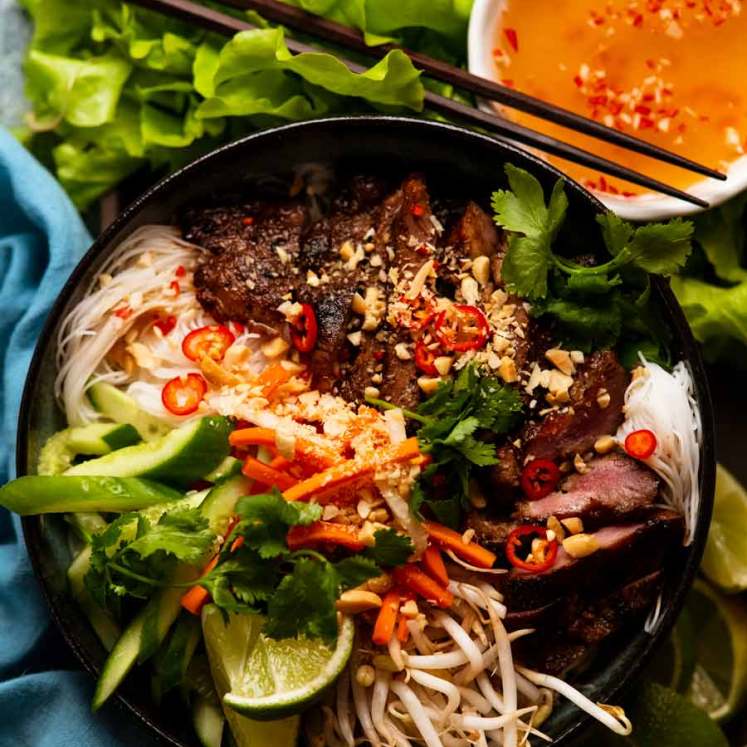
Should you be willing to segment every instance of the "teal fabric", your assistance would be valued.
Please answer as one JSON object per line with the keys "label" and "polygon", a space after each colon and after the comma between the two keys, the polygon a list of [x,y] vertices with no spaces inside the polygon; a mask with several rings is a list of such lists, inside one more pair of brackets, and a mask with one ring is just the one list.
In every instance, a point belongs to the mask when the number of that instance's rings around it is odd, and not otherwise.
{"label": "teal fabric", "polygon": [[[93,716],[89,710],[94,681],[81,671],[58,632],[51,627],[48,610],[38,590],[23,541],[19,519],[0,508],[0,747],[31,747],[150,747],[156,743],[120,706],[112,705]],[[28,365],[45,317],[60,288],[91,241],[81,219],[59,185],[7,132],[0,129],[0,412],[2,439],[0,443],[0,484],[14,475],[14,446],[18,408]]]}

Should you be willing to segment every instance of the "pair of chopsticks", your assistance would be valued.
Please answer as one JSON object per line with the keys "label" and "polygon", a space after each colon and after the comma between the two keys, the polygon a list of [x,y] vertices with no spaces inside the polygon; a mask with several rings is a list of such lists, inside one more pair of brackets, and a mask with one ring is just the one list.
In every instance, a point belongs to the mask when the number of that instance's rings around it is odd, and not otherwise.
{"label": "pair of chopsticks", "polygon": [[[630,135],[541,100],[472,74],[426,55],[391,44],[368,46],[360,32],[275,0],[220,0],[224,5],[243,10],[254,10],[267,19],[328,42],[374,58],[381,58],[393,49],[401,49],[409,56],[416,68],[433,77],[475,94],[627,149],[708,177],[725,180],[724,174]],[[516,141],[544,152],[630,182],[654,192],[666,194],[704,208],[710,206],[704,200],[626,167],[577,147],[495,115],[426,90],[425,105],[431,110],[489,130],[503,140]],[[257,28],[248,22],[187,0],[128,0],[133,4],[154,10],[211,31],[230,36],[238,32]],[[293,39],[286,39],[287,47],[294,54],[319,51],[312,46]],[[360,73],[366,69],[362,66],[349,60],[338,57],[353,72]]]}

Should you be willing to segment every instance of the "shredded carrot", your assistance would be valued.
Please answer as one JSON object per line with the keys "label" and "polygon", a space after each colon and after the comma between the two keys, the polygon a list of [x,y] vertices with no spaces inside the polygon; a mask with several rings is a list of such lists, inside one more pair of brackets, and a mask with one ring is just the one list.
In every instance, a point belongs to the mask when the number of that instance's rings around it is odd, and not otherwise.
{"label": "shredded carrot", "polygon": [[[194,615],[199,615],[202,609],[210,599],[210,593],[202,586],[196,585],[189,589],[181,598],[181,606]],[[200,575],[201,578],[211,572],[218,562],[220,553],[216,553],[204,567]],[[224,536],[224,538],[228,538],[239,520],[235,516],[229,524]],[[233,542],[231,546],[231,553],[240,547],[244,540],[243,536],[239,536]]]}
{"label": "shredded carrot", "polygon": [[398,590],[391,590],[385,596],[377,617],[372,636],[372,640],[374,644],[386,647],[394,634],[401,598]]}
{"label": "shredded carrot", "polygon": [[293,462],[289,460],[285,457],[278,454],[270,461],[269,465],[272,469],[281,470],[286,470],[292,466]]}
{"label": "shredded carrot", "polygon": [[299,482],[288,474],[263,463],[253,457],[247,457],[244,463],[242,470],[243,474],[248,477],[267,486],[276,487],[281,490],[287,490],[295,485]]}
{"label": "shredded carrot", "polygon": [[397,638],[400,643],[406,643],[409,638],[409,629],[407,625],[408,619],[405,615],[401,614],[400,615],[397,628]]}
{"label": "shredded carrot", "polygon": [[430,538],[442,547],[453,551],[456,556],[473,565],[482,568],[492,568],[497,558],[495,554],[473,542],[466,543],[459,533],[438,523],[426,521],[424,526]]}
{"label": "shredded carrot", "polygon": [[334,496],[344,489],[372,481],[375,470],[388,463],[412,460],[420,454],[417,438],[413,437],[401,443],[384,449],[372,461],[363,461],[359,459],[352,459],[333,466],[304,480],[284,491],[284,496],[288,501],[301,500],[308,500],[313,497],[319,502]]}
{"label": "shredded carrot", "polygon": [[421,560],[421,564],[426,573],[444,587],[448,586],[449,579],[445,564],[439,548],[434,545],[430,545],[424,552]]}
{"label": "shredded carrot", "polygon": [[269,366],[262,371],[258,378],[258,383],[263,386],[263,393],[265,397],[270,398],[280,386],[286,383],[292,378],[293,374],[279,363],[276,363]]}
{"label": "shredded carrot", "polygon": [[295,526],[290,529],[287,535],[287,543],[290,550],[295,550],[320,544],[333,545],[339,546],[354,552],[360,552],[367,546],[359,539],[357,531],[350,526],[323,521],[318,521],[306,526]]}
{"label": "shredded carrot", "polygon": [[[318,468],[326,468],[340,462],[340,456],[335,450],[323,444],[301,437],[295,437],[295,455],[297,459]],[[256,445],[276,448],[276,433],[272,428],[250,427],[233,431],[228,438],[231,446],[243,447]]]}
{"label": "shredded carrot", "polygon": [[409,564],[396,568],[393,573],[393,577],[396,583],[443,608],[449,608],[453,602],[453,595],[414,564]]}

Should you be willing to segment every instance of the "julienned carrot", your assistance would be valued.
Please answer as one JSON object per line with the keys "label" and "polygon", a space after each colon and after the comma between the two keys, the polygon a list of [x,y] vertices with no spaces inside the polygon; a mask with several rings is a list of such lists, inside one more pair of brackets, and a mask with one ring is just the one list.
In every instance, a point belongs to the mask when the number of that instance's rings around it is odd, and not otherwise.
{"label": "julienned carrot", "polygon": [[[210,600],[210,593],[202,586],[196,585],[187,591],[181,598],[181,605],[191,613],[195,615],[199,615],[203,607]],[[200,575],[201,577],[207,575],[216,565],[219,559],[219,552],[205,565]],[[239,521],[238,517],[234,517],[230,522],[223,538],[228,538],[236,525]],[[233,542],[231,546],[231,552],[235,551],[244,543],[244,536],[239,536]]]}
{"label": "julienned carrot", "polygon": [[263,386],[263,393],[265,397],[270,398],[277,388],[291,379],[294,374],[279,363],[276,363],[264,369],[258,378],[258,383]]}
{"label": "julienned carrot", "polygon": [[306,501],[313,497],[320,502],[338,493],[343,489],[371,479],[378,468],[388,463],[412,460],[420,454],[417,438],[413,437],[401,443],[384,449],[372,461],[363,461],[359,459],[352,459],[333,466],[306,479],[284,491],[283,495],[288,501],[301,500]]}
{"label": "julienned carrot", "polygon": [[420,596],[442,608],[449,608],[453,602],[453,595],[414,564],[408,564],[394,569],[393,576],[395,583],[414,592]]}
{"label": "julienned carrot", "polygon": [[444,587],[448,586],[449,579],[445,564],[439,548],[434,545],[430,545],[424,552],[421,560],[421,564],[426,573]]}
{"label": "julienned carrot", "polygon": [[291,528],[287,535],[287,543],[290,550],[295,550],[321,544],[340,546],[354,552],[360,552],[367,546],[358,538],[358,534],[352,527],[325,521],[318,521],[306,526],[296,526]]}
{"label": "julienned carrot", "polygon": [[[325,468],[341,462],[339,455],[335,450],[298,435],[295,440],[295,455],[297,459],[318,468]],[[229,442],[231,446],[246,447],[244,446],[261,445],[276,448],[276,432],[271,428],[249,427],[233,431],[229,436]]]}
{"label": "julienned carrot", "polygon": [[400,615],[397,627],[397,638],[400,643],[406,643],[409,637],[408,619],[405,615],[401,614]]}
{"label": "julienned carrot", "polygon": [[282,491],[286,490],[296,485],[298,481],[290,475],[284,472],[274,469],[270,466],[263,463],[253,457],[246,457],[242,470],[243,474],[248,477],[267,486],[276,487]]}
{"label": "julienned carrot", "polygon": [[391,590],[385,596],[377,617],[372,636],[372,640],[374,644],[382,646],[387,646],[394,635],[401,598],[398,590]]}
{"label": "julienned carrot", "polygon": [[459,533],[438,523],[427,521],[423,524],[430,538],[440,546],[451,551],[458,557],[466,562],[477,567],[491,569],[497,559],[495,554],[473,542],[466,543]]}
{"label": "julienned carrot", "polygon": [[[194,615],[199,615],[203,607],[210,600],[210,593],[202,586],[196,585],[189,589],[181,598],[181,606]],[[215,555],[207,564],[204,568],[201,575],[206,575],[214,568],[218,561],[218,555]]]}

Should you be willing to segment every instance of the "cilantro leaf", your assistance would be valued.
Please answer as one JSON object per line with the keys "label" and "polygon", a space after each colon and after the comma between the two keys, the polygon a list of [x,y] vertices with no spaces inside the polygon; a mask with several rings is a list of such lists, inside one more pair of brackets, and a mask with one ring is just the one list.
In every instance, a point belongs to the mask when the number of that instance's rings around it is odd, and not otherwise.
{"label": "cilantro leaf", "polygon": [[290,527],[298,525],[306,526],[320,518],[322,510],[318,504],[286,501],[276,489],[271,493],[244,497],[237,502],[236,511],[241,518],[240,522],[235,528],[229,540],[242,535],[248,546],[256,550],[263,559],[272,558],[288,552],[286,537]]}
{"label": "cilantro leaf", "polygon": [[296,561],[292,572],[283,578],[269,602],[267,619],[263,633],[273,638],[288,638],[300,635],[332,641],[337,637],[337,616],[335,607],[340,579],[331,563],[315,558],[303,557]]}
{"label": "cilantro leaf", "polygon": [[178,562],[194,565],[201,563],[217,539],[198,509],[178,509],[163,514],[154,525],[143,514],[131,513],[118,517],[103,531],[92,537],[91,567],[84,579],[86,588],[98,604],[119,615],[122,597],[129,596],[145,599],[150,597],[157,588],[168,584]]}
{"label": "cilantro leaf", "polygon": [[691,241],[694,229],[692,223],[676,218],[666,223],[647,224],[636,228],[633,238],[626,247],[636,266],[652,274],[657,274],[667,276],[674,274],[683,266],[692,249]]}
{"label": "cilantro leaf", "polygon": [[509,239],[509,247],[502,264],[501,273],[504,280],[511,290],[530,300],[546,297],[548,288],[548,274],[553,265],[552,243],[564,220],[568,204],[562,179],[556,183],[551,194],[549,204],[545,204],[544,192],[538,180],[528,172],[507,163],[505,169],[511,190],[498,190],[493,193],[491,201],[494,212],[494,219],[497,224],[512,233]]}
{"label": "cilantro leaf", "polygon": [[334,568],[337,574],[340,588],[344,590],[359,586],[368,580],[381,575],[381,570],[374,559],[359,555],[355,555],[345,559],[335,564]]}
{"label": "cilantro leaf", "polygon": [[400,534],[393,529],[380,529],[374,533],[375,545],[365,550],[363,556],[382,566],[397,566],[405,564],[414,551],[414,547],[410,537]]}

